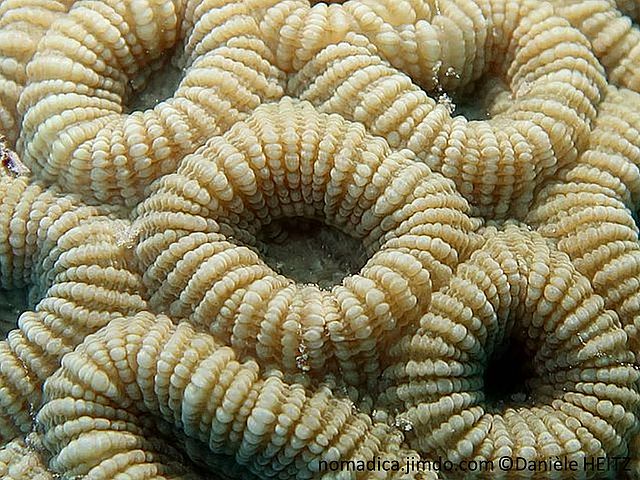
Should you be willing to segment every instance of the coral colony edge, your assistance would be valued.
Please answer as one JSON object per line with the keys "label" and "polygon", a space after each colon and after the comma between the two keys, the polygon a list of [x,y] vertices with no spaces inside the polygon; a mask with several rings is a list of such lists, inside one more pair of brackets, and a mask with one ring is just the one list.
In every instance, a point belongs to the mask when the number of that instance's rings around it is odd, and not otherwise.
{"label": "coral colony edge", "polygon": [[1,0],[0,7],[0,401],[0,478],[10,480],[111,479],[640,479],[640,247],[636,217],[640,202],[640,4],[637,0],[357,0],[324,3],[301,0]]}

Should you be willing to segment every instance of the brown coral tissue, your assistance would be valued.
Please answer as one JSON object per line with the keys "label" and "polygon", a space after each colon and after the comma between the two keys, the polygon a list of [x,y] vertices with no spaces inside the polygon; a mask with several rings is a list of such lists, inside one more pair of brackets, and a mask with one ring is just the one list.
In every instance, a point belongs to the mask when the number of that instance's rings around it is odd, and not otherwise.
{"label": "brown coral tissue", "polygon": [[7,480],[406,479],[640,479],[640,110],[640,3],[623,0],[1,0],[0,15],[0,477]]}

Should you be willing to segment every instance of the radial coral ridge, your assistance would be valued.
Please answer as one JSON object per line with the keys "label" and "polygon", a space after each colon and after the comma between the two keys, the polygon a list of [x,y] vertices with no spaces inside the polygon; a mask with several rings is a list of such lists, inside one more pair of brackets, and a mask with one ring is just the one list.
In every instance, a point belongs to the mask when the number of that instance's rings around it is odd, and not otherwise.
{"label": "radial coral ridge", "polygon": [[[110,0],[103,2],[79,1],[45,33],[27,68],[27,84],[17,106],[22,118],[18,149],[24,161],[38,177],[82,194],[87,199],[101,202],[133,204],[142,198],[144,187],[155,178],[174,169],[177,159],[194,150],[209,136],[226,128],[264,100],[277,99],[282,95],[281,72],[269,63],[270,54],[259,37],[256,22],[247,16],[246,5],[208,2],[210,8],[177,2],[155,1],[128,2]],[[145,111],[123,113],[125,101],[139,88],[158,66],[165,53],[179,41],[184,43],[182,55],[188,60],[188,68],[173,97]]]}
{"label": "radial coral ridge", "polygon": [[557,241],[558,248],[569,255],[577,269],[591,280],[594,290],[603,297],[608,308],[615,310],[628,333],[633,351],[640,357],[638,330],[640,326],[640,246],[638,242],[638,230],[632,214],[637,213],[640,188],[640,151],[637,144],[640,131],[640,95],[632,91],[610,87],[602,104],[591,135],[589,145],[575,164],[563,171],[554,181],[550,182],[541,190],[527,219],[530,224],[538,227],[542,234]]}
{"label": "radial coral ridge", "polygon": [[[0,476],[13,479],[86,478],[90,479],[309,478],[486,478],[488,473],[416,471],[409,466],[435,460],[488,462],[502,478],[598,478],[602,471],[500,471],[499,458],[546,462],[630,458],[629,471],[616,471],[619,462],[607,462],[606,476],[640,478],[640,247],[636,217],[640,204],[640,37],[637,2],[605,0],[359,0],[320,2],[303,0],[6,0],[0,4],[0,292],[23,289],[27,307],[0,345]],[[359,242],[367,258],[362,267],[329,289],[278,274],[263,255],[279,222],[302,218],[330,226]],[[164,75],[170,64],[181,69],[176,90],[145,110],[136,110],[153,78]],[[516,394],[492,391],[494,361],[506,357],[520,369]],[[482,106],[474,117],[455,115],[455,104],[470,99]]]}
{"label": "radial coral ridge", "polygon": [[[48,381],[45,390],[50,402],[37,414],[46,431],[44,442],[54,455],[50,463],[52,468],[91,478],[111,478],[109,474],[147,471],[157,475],[176,471],[169,456],[163,455],[162,446],[148,439],[150,426],[136,419],[136,411],[150,411],[217,451],[233,454],[237,462],[259,475],[292,478],[310,478],[319,472],[320,460],[361,458],[366,461],[376,458],[404,462],[410,456],[417,458],[417,454],[400,448],[401,433],[387,425],[372,423],[369,416],[355,413],[350,402],[333,398],[326,387],[309,394],[299,385],[288,385],[276,376],[264,376],[254,361],[238,362],[231,348],[217,345],[209,335],[196,333],[191,326],[184,323],[176,327],[167,317],[156,317],[147,313],[111,322],[108,327],[91,336],[74,352],[64,357],[62,369]],[[100,450],[87,462],[85,447],[78,449],[75,445],[91,446]],[[124,468],[113,461],[114,452],[131,463]],[[142,447],[147,456],[141,459],[137,453]]]}
{"label": "radial coral ridge", "polygon": [[[553,15],[553,8],[524,2],[519,7],[509,2],[511,23],[497,25],[506,15],[499,9],[484,18],[478,6],[467,5],[483,28],[484,36],[476,30],[475,45],[467,45],[461,34],[458,43],[447,37],[442,29],[428,27],[438,64],[430,66],[427,61],[417,62],[426,71],[415,72],[405,69],[416,80],[433,88],[433,81],[444,89],[462,87],[485,73],[502,77],[508,85],[513,99],[505,110],[485,121],[470,121],[460,116],[452,117],[447,105],[437,103],[402,73],[390,67],[385,60],[411,57],[394,44],[390,52],[377,44],[379,57],[369,52],[371,45],[353,33],[337,45],[329,45],[306,63],[289,83],[293,93],[316,104],[323,111],[339,113],[364,123],[375,133],[385,136],[392,146],[409,148],[433,169],[454,180],[460,190],[481,215],[502,218],[509,216],[522,217],[526,212],[536,188],[544,179],[554,175],[559,167],[574,160],[577,152],[583,148],[605,83],[604,75],[586,40],[563,19]],[[445,8],[431,19],[434,24],[442,23],[461,32],[474,32],[471,22],[460,9]],[[411,30],[410,40],[400,44],[404,48],[414,47],[420,32]],[[418,17],[413,21],[424,28],[426,22]],[[496,57],[506,61],[492,65]],[[463,58],[441,58],[446,54]]]}
{"label": "radial coral ridge", "polygon": [[[378,378],[381,358],[401,333],[412,326],[428,306],[432,288],[441,286],[474,242],[469,235],[480,225],[467,215],[468,205],[450,182],[413,159],[410,151],[393,152],[382,139],[369,136],[363,126],[336,116],[317,114],[311,106],[286,100],[275,106],[260,107],[246,122],[235,124],[225,136],[213,138],[194,154],[186,157],[175,173],[165,176],[151,188],[149,197],[139,205],[133,227],[140,236],[136,252],[150,296],[150,306],[209,329],[215,338],[286,372],[297,372],[300,350],[307,354],[309,375],[325,374],[330,364],[336,362],[347,383],[358,384],[367,376],[370,384]],[[313,286],[296,285],[269,269],[252,249],[228,239],[231,235],[249,244],[257,231],[280,217],[316,217],[363,241],[371,256],[362,270],[328,292]]]}
{"label": "radial coral ridge", "polygon": [[36,310],[24,312],[18,320],[19,329],[11,331],[0,345],[0,383],[3,393],[0,415],[0,438],[12,438],[17,431],[28,432],[32,427],[31,416],[40,403],[42,382],[58,368],[62,356],[72,350],[87,335],[105,325],[113,318],[143,310],[146,306],[141,278],[131,266],[131,259],[122,236],[129,225],[127,221],[114,218],[98,207],[83,205],[75,196],[58,194],[35,183],[29,183],[26,178],[0,177],[0,216],[2,224],[0,267],[3,288],[28,285],[30,301]]}
{"label": "radial coral ridge", "polygon": [[[540,234],[509,226],[503,232],[487,229],[488,241],[460,266],[447,286],[434,295],[429,313],[423,316],[417,333],[398,342],[390,354],[401,360],[385,372],[385,381],[392,384],[381,398],[381,403],[394,405],[407,410],[400,414],[415,427],[408,442],[421,452],[443,455],[454,461],[472,456],[495,461],[504,456],[520,457],[535,462],[555,456],[576,460],[592,457],[627,455],[626,439],[639,426],[635,414],[640,396],[635,387],[640,376],[633,363],[633,355],[626,346],[626,337],[614,312],[605,309],[603,299],[593,293],[588,281],[574,269],[567,256],[551,249]],[[531,399],[519,405],[492,408],[485,400],[483,375],[488,359],[507,342],[519,342],[531,364]]]}
{"label": "radial coral ridge", "polygon": [[2,134],[6,136],[11,144],[15,143],[19,130],[19,116],[17,110],[17,102],[27,79],[26,66],[34,53],[41,37],[48,29],[55,20],[68,10],[73,0],[56,1],[30,0],[5,0],[0,6],[0,123],[2,127]]}
{"label": "radial coral ridge", "polygon": [[[590,0],[585,2],[573,0],[553,0],[559,14],[565,17],[589,39],[594,51],[607,71],[611,84],[632,89],[638,91],[640,87],[640,34],[637,24],[633,24],[633,19],[616,10],[615,2],[604,0]],[[622,8],[626,7],[630,16],[635,16],[635,21],[638,21],[638,4],[632,7],[630,2],[619,2]]]}

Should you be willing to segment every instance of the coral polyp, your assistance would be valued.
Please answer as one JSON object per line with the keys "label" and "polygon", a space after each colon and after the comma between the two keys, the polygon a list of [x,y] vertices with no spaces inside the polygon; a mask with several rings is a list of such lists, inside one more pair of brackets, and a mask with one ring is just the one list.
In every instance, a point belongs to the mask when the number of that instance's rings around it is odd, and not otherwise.
{"label": "coral polyp", "polygon": [[[357,0],[320,2],[304,0],[5,0],[0,8],[0,308],[14,297],[22,299],[1,316],[6,338],[0,342],[0,477],[13,479],[396,478],[635,478],[640,476],[640,249],[636,219],[640,198],[640,39],[635,2],[604,0]],[[347,268],[326,272],[321,286],[303,270],[328,268],[320,254]]]}

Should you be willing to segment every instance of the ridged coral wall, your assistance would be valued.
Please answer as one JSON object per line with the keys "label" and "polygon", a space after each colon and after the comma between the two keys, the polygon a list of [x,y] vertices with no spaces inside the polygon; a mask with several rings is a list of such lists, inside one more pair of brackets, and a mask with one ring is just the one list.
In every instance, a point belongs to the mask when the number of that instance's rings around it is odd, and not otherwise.
{"label": "ridged coral wall", "polygon": [[[415,466],[441,459],[459,467],[474,462],[492,465],[495,478],[640,478],[640,247],[636,217],[640,203],[640,39],[638,2],[605,0],[355,0],[323,3],[304,0],[6,0],[0,3],[0,256],[0,294],[23,290],[26,306],[15,323],[3,316],[0,360],[0,476],[7,479],[410,478],[487,478],[487,471],[418,471]],[[269,266],[262,246],[277,223],[302,218],[328,225],[358,241],[367,257],[363,266],[329,289],[291,279]],[[139,111],[137,102],[172,67],[181,74],[174,92]],[[540,465],[558,458],[578,465],[577,470],[505,469],[503,459]],[[491,375],[505,376],[510,362],[518,365],[515,394],[492,391]],[[583,467],[600,458],[606,461],[605,472]],[[349,470],[349,462],[369,465],[363,470]],[[307,251],[287,260],[304,262]]]}

